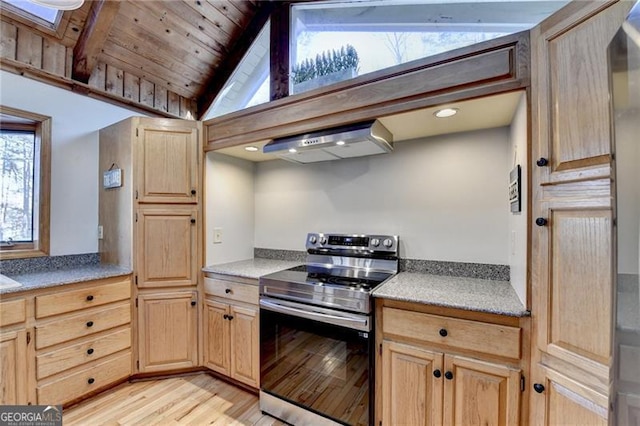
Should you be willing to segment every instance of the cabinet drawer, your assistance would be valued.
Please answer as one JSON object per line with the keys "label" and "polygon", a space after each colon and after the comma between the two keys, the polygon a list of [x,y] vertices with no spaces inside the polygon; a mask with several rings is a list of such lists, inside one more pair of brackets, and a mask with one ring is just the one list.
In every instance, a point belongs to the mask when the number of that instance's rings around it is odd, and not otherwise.
{"label": "cabinet drawer", "polygon": [[56,350],[36,355],[37,377],[39,380],[69,369],[104,357],[128,348],[131,346],[131,328],[127,328],[116,331],[98,334],[82,341]]}
{"label": "cabinet drawer", "polygon": [[130,298],[131,292],[131,282],[128,277],[124,280],[110,284],[98,284],[94,287],[79,289],[40,296],[36,296],[35,300],[36,310],[36,318],[42,318],[64,313],[72,312],[82,309],[102,305],[113,302]]}
{"label": "cabinet drawer", "polygon": [[205,294],[242,302],[254,304],[259,304],[259,287],[255,285],[245,284],[205,277],[204,281],[205,290]]}
{"label": "cabinet drawer", "polygon": [[127,301],[115,306],[98,310],[94,310],[80,314],[67,317],[41,325],[36,326],[36,348],[38,349],[65,342],[129,323],[131,320],[130,303]]}
{"label": "cabinet drawer", "polygon": [[383,333],[414,339],[446,346],[457,349],[470,350],[496,356],[519,359],[521,355],[521,328],[453,318],[385,307],[383,311]]}
{"label": "cabinet drawer", "polygon": [[38,386],[37,390],[38,404],[52,405],[63,404],[80,397],[88,393],[102,388],[118,380],[129,376],[131,372],[131,351],[127,352],[102,362],[90,365],[86,368],[71,374],[57,381]]}
{"label": "cabinet drawer", "polygon": [[26,318],[26,303],[25,299],[17,299],[19,300],[8,301],[0,303],[0,326],[5,326],[25,322]]}

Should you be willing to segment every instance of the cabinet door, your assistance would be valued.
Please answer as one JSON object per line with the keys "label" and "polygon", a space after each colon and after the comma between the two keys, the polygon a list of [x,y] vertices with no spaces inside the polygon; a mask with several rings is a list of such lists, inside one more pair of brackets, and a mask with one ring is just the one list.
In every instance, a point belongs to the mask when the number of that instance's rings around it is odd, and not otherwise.
{"label": "cabinet door", "polygon": [[520,370],[515,370],[508,367],[457,356],[445,355],[444,406],[444,424],[465,426],[476,425],[519,425],[520,401]]}
{"label": "cabinet door", "polygon": [[192,286],[197,284],[198,271],[197,266],[199,262],[197,228],[196,224],[198,219],[197,208],[185,206],[167,209],[144,208],[139,210],[137,215],[138,227],[137,253],[138,287]]}
{"label": "cabinet door", "polygon": [[139,294],[138,299],[138,330],[139,372],[151,372],[171,370],[197,366],[197,293],[193,291],[177,291],[173,292],[150,294]]}
{"label": "cabinet door", "polygon": [[259,387],[259,317],[257,308],[250,308],[235,306],[230,306],[231,351],[231,363],[232,377],[237,380],[253,387]]}
{"label": "cabinet door", "polygon": [[444,378],[442,374],[443,354],[385,340],[382,344],[382,425],[412,425],[417,426],[438,425],[442,424],[442,382]]}
{"label": "cabinet door", "polygon": [[198,199],[198,156],[199,152],[198,129],[189,125],[177,126],[162,126],[140,125],[138,129],[138,190],[137,197],[139,203],[196,203]]}
{"label": "cabinet door", "polygon": [[230,330],[228,316],[229,318],[229,305],[211,300],[205,300],[204,305],[203,335],[204,335],[204,365],[214,371],[218,372],[227,376],[231,376],[230,361]]}
{"label": "cabinet door", "polygon": [[28,400],[28,394],[27,383],[28,379],[27,372],[27,339],[25,330],[2,332],[0,336],[0,364],[2,383],[0,386],[0,405],[17,405],[27,404]]}

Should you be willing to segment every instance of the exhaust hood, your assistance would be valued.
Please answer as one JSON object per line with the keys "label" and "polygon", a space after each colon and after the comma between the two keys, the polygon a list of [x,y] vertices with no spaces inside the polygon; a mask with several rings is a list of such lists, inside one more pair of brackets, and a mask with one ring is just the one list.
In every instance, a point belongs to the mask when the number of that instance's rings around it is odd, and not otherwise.
{"label": "exhaust hood", "polygon": [[387,153],[392,151],[393,135],[377,120],[365,122],[297,135],[274,139],[263,147],[263,152],[273,154],[285,160],[297,163],[308,163],[334,160]]}

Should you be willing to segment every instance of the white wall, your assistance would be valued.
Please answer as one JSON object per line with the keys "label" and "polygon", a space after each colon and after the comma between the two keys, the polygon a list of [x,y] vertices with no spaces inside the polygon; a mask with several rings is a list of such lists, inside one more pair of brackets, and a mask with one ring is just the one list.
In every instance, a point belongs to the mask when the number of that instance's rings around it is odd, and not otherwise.
{"label": "white wall", "polygon": [[98,210],[98,129],[134,115],[143,115],[120,107],[0,70],[0,105],[11,107],[52,117],[51,209],[50,255],[58,255],[92,253],[98,250],[97,230]]}
{"label": "white wall", "polygon": [[[221,154],[210,152],[206,154],[205,171],[206,182],[205,205],[205,238],[206,250],[205,264],[209,265],[253,258],[254,218],[254,163]],[[214,227],[222,227],[222,243],[214,244]]]}
{"label": "white wall", "polygon": [[510,282],[523,304],[527,307],[527,201],[527,169],[528,165],[527,156],[527,137],[528,119],[526,97],[524,93],[521,98],[510,127],[509,138],[510,142],[507,173],[518,164],[522,167],[521,190],[521,213],[509,213],[509,250]]}
{"label": "white wall", "polygon": [[407,258],[500,264],[509,264],[509,207],[507,193],[508,181],[509,127],[398,142],[391,154],[303,165],[277,160],[257,164],[255,176],[255,247],[279,249],[303,250],[307,231],[398,234],[401,240],[401,256]]}

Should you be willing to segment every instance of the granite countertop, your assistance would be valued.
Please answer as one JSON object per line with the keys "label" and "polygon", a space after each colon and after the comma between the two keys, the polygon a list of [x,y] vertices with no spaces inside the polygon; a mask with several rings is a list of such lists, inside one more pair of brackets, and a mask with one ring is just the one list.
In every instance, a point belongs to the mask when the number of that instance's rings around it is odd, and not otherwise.
{"label": "granite countertop", "polygon": [[202,269],[205,272],[233,276],[256,279],[262,276],[283,270],[303,264],[304,262],[295,261],[258,258],[244,260],[228,263],[207,266]]}
{"label": "granite countertop", "polygon": [[36,289],[51,287],[87,281],[131,274],[133,270],[110,264],[93,264],[91,265],[74,266],[46,271],[33,272],[29,273],[5,274],[11,279],[21,284],[22,286],[0,289],[0,295],[3,295]]}
{"label": "granite countertop", "polygon": [[523,305],[508,281],[502,281],[460,277],[435,275],[410,272],[401,272],[377,288],[373,293],[373,297],[421,303],[425,304],[519,317],[526,316],[530,314]]}

